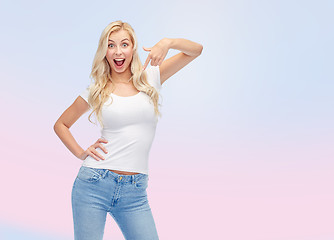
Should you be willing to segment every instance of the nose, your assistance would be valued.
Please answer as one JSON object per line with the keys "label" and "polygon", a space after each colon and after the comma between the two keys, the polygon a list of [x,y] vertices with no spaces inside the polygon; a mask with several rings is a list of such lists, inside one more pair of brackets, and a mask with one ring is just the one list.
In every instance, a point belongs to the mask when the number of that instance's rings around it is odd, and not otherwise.
{"label": "nose", "polygon": [[118,45],[116,51],[116,55],[121,55],[122,53],[121,49]]}

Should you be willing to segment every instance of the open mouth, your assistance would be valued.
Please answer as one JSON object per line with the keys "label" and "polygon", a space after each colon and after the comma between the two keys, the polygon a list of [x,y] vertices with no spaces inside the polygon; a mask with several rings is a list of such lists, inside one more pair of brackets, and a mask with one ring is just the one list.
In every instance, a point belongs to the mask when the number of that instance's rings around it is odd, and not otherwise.
{"label": "open mouth", "polygon": [[122,67],[125,61],[125,59],[116,59],[118,60],[114,59],[115,64],[119,67]]}

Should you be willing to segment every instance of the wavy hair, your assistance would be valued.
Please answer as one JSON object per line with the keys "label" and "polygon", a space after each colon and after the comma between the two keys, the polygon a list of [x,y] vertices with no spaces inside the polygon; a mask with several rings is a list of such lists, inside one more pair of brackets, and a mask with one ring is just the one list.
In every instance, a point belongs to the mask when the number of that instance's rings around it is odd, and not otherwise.
{"label": "wavy hair", "polygon": [[[118,20],[107,25],[101,34],[97,50],[93,62],[90,77],[92,81],[88,88],[89,92],[88,97],[88,102],[92,111],[88,116],[88,120],[93,123],[90,119],[94,113],[103,129],[103,123],[101,115],[102,107],[109,98],[112,100],[110,104],[114,101],[110,93],[116,88],[111,77],[111,72],[112,70],[106,58],[109,37],[112,32],[116,32],[120,30],[126,30],[128,33],[133,46],[133,57],[130,66],[133,84],[136,89],[145,93],[150,97],[150,102],[154,104],[155,115],[161,117],[161,114],[158,108],[161,104],[159,102],[159,92],[152,86],[151,86],[147,80],[147,73],[142,70],[143,66],[140,59],[137,51],[138,49],[138,42],[134,30],[128,23]],[[107,84],[110,79],[112,86],[112,90],[108,89]]]}

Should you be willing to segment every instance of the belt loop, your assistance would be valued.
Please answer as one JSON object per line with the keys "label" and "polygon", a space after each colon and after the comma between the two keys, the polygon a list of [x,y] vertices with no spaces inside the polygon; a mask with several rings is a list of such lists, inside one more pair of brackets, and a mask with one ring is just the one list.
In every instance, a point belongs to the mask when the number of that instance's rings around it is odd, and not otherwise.
{"label": "belt loop", "polygon": [[132,180],[132,184],[134,184],[134,175],[131,175],[132,177],[131,176]]}
{"label": "belt loop", "polygon": [[105,178],[106,174],[108,173],[108,169],[104,169],[103,176],[102,174],[103,178]]}

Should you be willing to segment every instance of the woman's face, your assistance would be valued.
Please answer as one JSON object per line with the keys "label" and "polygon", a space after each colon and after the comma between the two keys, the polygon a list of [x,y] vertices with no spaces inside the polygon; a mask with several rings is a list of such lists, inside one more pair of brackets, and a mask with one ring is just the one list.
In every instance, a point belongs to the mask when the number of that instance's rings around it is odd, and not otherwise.
{"label": "woman's face", "polygon": [[[130,39],[128,32],[122,29],[116,32],[112,32],[109,37],[108,43],[108,47],[106,55],[107,61],[108,61],[111,68],[112,68],[112,72],[122,73],[126,71],[131,71],[129,67],[131,63],[133,54],[133,45]],[[120,61],[115,61],[117,60],[122,60]]]}

